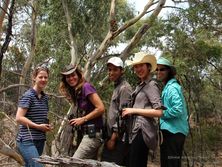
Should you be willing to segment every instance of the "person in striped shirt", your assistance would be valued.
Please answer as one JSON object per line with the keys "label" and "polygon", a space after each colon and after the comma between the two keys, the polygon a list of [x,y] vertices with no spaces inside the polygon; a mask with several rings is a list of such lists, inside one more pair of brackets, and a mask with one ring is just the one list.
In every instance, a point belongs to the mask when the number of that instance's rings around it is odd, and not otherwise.
{"label": "person in striped shirt", "polygon": [[48,82],[49,71],[47,67],[42,66],[38,67],[34,70],[32,75],[33,87],[29,89],[23,94],[18,103],[18,107],[16,115],[16,120],[19,125],[19,129],[16,140],[18,149],[23,158],[25,162],[25,167],[42,167],[43,165],[35,161],[33,158],[39,158],[43,151],[45,143],[46,137],[46,132],[51,131],[52,127],[48,122],[47,116],[48,112],[48,97],[43,91],[46,86]]}

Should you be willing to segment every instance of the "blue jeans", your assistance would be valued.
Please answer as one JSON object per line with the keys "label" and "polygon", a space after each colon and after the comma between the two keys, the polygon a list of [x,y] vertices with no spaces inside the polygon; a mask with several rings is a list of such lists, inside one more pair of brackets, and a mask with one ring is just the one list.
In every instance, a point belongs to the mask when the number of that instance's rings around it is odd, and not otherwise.
{"label": "blue jeans", "polygon": [[25,162],[25,167],[43,167],[43,165],[35,161],[33,158],[39,158],[39,157],[42,153],[44,148],[45,140],[36,140],[32,141],[17,141],[17,146],[19,151],[23,158]]}

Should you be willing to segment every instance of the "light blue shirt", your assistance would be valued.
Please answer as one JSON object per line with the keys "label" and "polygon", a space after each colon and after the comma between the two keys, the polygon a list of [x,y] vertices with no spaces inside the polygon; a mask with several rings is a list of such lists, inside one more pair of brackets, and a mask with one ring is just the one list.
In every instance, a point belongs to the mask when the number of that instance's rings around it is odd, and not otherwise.
{"label": "light blue shirt", "polygon": [[166,110],[163,110],[163,115],[160,119],[160,129],[163,130],[167,130],[172,133],[174,134],[177,133],[182,133],[187,136],[187,135],[189,131],[188,119],[187,108],[185,100],[183,95],[181,86],[178,83],[174,77],[173,79],[169,80],[165,86],[162,92],[161,98],[163,103],[166,108]]}

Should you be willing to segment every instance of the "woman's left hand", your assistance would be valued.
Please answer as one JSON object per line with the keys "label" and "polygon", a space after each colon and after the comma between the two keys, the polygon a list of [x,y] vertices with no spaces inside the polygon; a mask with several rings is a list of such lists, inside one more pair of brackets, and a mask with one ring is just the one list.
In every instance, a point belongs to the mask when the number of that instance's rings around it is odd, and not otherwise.
{"label": "woman's left hand", "polygon": [[124,108],[122,111],[122,117],[126,117],[125,116],[133,114],[133,108]]}
{"label": "woman's left hand", "polygon": [[85,123],[85,121],[84,117],[78,117],[80,118],[75,118],[70,120],[69,123],[74,126],[79,126]]}

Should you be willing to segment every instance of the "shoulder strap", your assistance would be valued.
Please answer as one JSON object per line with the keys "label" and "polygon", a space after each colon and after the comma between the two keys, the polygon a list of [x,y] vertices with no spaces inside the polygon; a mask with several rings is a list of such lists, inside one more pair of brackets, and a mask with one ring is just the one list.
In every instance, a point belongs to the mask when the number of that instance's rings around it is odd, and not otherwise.
{"label": "shoulder strap", "polygon": [[131,104],[131,106],[132,108],[135,102],[136,97],[138,94],[143,88],[146,84],[147,83],[143,82],[141,87],[132,95]]}

